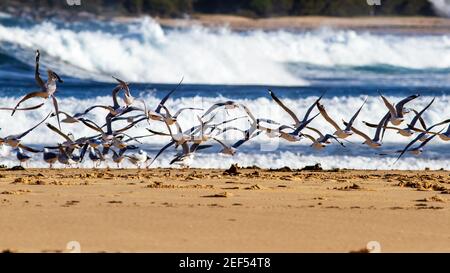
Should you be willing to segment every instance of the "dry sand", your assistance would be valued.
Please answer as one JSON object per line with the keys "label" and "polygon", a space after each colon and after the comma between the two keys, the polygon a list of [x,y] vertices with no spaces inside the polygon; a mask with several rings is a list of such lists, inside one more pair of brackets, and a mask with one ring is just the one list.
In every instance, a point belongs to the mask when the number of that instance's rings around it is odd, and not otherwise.
{"label": "dry sand", "polygon": [[450,171],[353,171],[349,170],[329,171],[272,171],[256,169],[239,169],[239,175],[226,175],[223,170],[174,169],[125,170],[58,169],[32,169],[24,171],[0,171],[0,251],[35,252],[65,252],[68,241],[79,241],[82,252],[329,252],[349,252],[364,249],[369,241],[379,241],[382,252],[450,251]]}
{"label": "dry sand", "polygon": [[155,18],[161,25],[168,27],[185,27],[195,25],[201,25],[209,27],[220,27],[225,26],[235,30],[262,29],[268,30],[285,29],[292,29],[296,30],[322,28],[326,27],[342,29],[369,30],[383,32],[422,32],[442,34],[448,34],[450,31],[450,18],[428,17],[332,17],[319,16],[285,17],[278,17],[262,19],[255,19],[231,15],[200,15],[195,15],[188,19],[177,19]]}

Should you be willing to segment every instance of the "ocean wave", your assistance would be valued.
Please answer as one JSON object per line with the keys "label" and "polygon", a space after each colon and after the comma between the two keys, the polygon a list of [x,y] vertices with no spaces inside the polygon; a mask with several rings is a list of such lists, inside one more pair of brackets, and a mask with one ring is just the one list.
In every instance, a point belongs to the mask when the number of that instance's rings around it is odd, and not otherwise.
{"label": "ocean wave", "polygon": [[72,23],[59,24],[50,21],[28,26],[8,26],[0,25],[0,52],[7,53],[32,65],[32,54],[37,47],[43,51],[43,62],[49,57],[52,66],[63,74],[85,79],[91,79],[99,81],[111,81],[112,74],[134,82],[176,83],[183,75],[186,83],[223,84],[308,85],[308,80],[295,70],[295,64],[302,64],[302,71],[308,70],[303,64],[327,68],[342,67],[369,68],[380,67],[382,72],[389,68],[401,68],[417,70],[440,70],[447,71],[450,67],[450,35],[400,35],[325,29],[300,32],[292,32],[284,30],[272,31],[255,30],[243,32],[235,32],[226,28],[210,29],[199,26],[165,29],[151,18],[145,17],[127,23],[108,23],[100,26],[86,23]]}

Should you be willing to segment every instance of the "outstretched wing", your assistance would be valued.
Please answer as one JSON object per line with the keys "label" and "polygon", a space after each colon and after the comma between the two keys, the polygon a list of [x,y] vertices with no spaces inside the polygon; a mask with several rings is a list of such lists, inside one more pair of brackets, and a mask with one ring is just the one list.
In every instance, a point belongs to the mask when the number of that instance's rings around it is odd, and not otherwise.
{"label": "outstretched wing", "polygon": [[324,117],[326,121],[332,125],[336,130],[341,130],[341,129],[333,119],[329,116],[324,107],[324,106],[319,103],[317,103],[317,107],[319,110],[320,114]]}
{"label": "outstretched wing", "polygon": [[397,103],[395,107],[396,109],[397,116],[402,117],[403,117],[403,111],[404,105],[414,99],[415,99],[420,96],[419,94],[415,94],[410,96],[402,100],[398,103]]}
{"label": "outstretched wing", "polygon": [[[421,118],[421,116],[431,105],[434,102],[435,98],[433,98],[431,102],[419,112],[417,113],[414,109],[414,111],[416,114],[414,118],[412,120],[408,125],[408,128],[414,128],[417,121],[420,119],[421,125],[424,126],[424,122]],[[423,128],[426,129],[426,127]]]}
{"label": "outstretched wing", "polygon": [[37,92],[33,92],[29,93],[22,98],[16,105],[13,110],[11,114],[11,116],[13,116],[19,105],[23,102],[31,98],[37,97],[44,98],[48,98],[48,93],[44,91],[35,91]]}
{"label": "outstretched wing", "polygon": [[286,106],[283,103],[275,94],[274,92],[269,89],[269,93],[276,103],[285,110],[293,119],[296,127],[300,125],[300,121],[293,111],[291,110]]}
{"label": "outstretched wing", "polygon": [[173,89],[161,100],[159,104],[155,110],[156,113],[160,113],[161,106],[165,104],[165,103],[173,92],[175,92],[179,86],[180,86],[184,79],[184,75],[181,80],[175,88]]}
{"label": "outstretched wing", "polygon": [[350,130],[351,128],[351,127],[359,114],[363,107],[367,101],[367,98],[366,98],[361,106],[358,110],[353,116],[349,122],[349,126],[346,126],[346,130]]}

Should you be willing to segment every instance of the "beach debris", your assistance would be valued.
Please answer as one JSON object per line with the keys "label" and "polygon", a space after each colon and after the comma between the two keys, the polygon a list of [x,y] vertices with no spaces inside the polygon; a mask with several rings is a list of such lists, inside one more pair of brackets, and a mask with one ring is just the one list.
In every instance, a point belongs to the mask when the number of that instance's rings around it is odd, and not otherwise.
{"label": "beach debris", "polygon": [[322,168],[320,163],[316,163],[315,165],[308,165],[301,169],[301,171],[321,171],[324,169]]}
{"label": "beach debris", "polygon": [[68,200],[70,201],[65,201],[67,202],[63,205],[61,206],[63,207],[67,207],[75,205],[81,202],[77,200]]}
{"label": "beach debris", "polygon": [[201,196],[203,197],[210,198],[225,198],[233,196],[233,194],[229,192],[223,192],[219,193],[210,195]]}
{"label": "beach debris", "polygon": [[225,170],[223,173],[223,175],[226,175],[235,176],[240,174],[238,165],[236,164],[232,164],[229,169]]}
{"label": "beach debris", "polygon": [[32,190],[24,189],[21,189],[17,190],[11,190],[13,191],[6,190],[2,192],[0,192],[0,194],[9,195],[20,195],[28,193],[32,192],[30,191]]}
{"label": "beach debris", "polygon": [[439,196],[435,195],[435,196],[425,198],[416,200],[418,202],[445,202],[447,201],[443,198]]}
{"label": "beach debris", "polygon": [[398,184],[398,186],[402,187],[406,187],[415,188],[419,191],[429,191],[433,190],[436,191],[440,191],[443,193],[447,191],[448,190],[446,187],[433,183],[426,181],[420,182],[422,181],[400,181]]}
{"label": "beach debris", "polygon": [[7,169],[10,171],[14,171],[25,170],[25,168],[21,166],[12,166],[14,167]]}
{"label": "beach debris", "polygon": [[353,185],[349,185],[342,187],[336,187],[332,189],[341,190],[358,190],[362,189],[362,187],[355,183],[351,184]]}
{"label": "beach debris", "polygon": [[277,169],[271,169],[268,171],[283,172],[292,172],[293,170],[287,166],[282,167]]}
{"label": "beach debris", "polygon": [[267,189],[267,188],[261,185],[257,184],[253,185],[250,186],[245,188],[247,190],[262,190]]}

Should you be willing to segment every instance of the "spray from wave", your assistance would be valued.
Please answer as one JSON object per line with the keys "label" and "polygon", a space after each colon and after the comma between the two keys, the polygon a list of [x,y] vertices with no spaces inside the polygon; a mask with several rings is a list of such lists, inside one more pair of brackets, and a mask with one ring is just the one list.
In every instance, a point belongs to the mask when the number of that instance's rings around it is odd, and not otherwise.
{"label": "spray from wave", "polygon": [[324,29],[315,31],[291,32],[283,30],[266,32],[258,30],[243,32],[235,32],[226,28],[212,29],[196,26],[179,29],[166,29],[149,17],[143,17],[127,23],[63,23],[47,22],[26,26],[5,26],[0,24],[0,53],[14,54],[16,58],[31,65],[33,59],[30,55],[37,48],[41,49],[54,66],[64,74],[84,79],[91,79],[99,81],[111,81],[112,74],[134,82],[147,82],[176,83],[183,75],[186,83],[219,84],[238,84],[307,85],[308,83],[296,69],[296,64],[306,64],[302,71],[307,74],[309,65],[328,68],[341,66],[345,67],[384,66],[412,69],[448,69],[450,65],[450,36],[445,35],[439,36],[428,35],[412,36],[377,34],[347,30],[333,31]]}
{"label": "spray from wave", "polygon": [[432,5],[434,9],[439,15],[447,17],[450,17],[450,1],[448,0],[429,0],[429,1]]}

